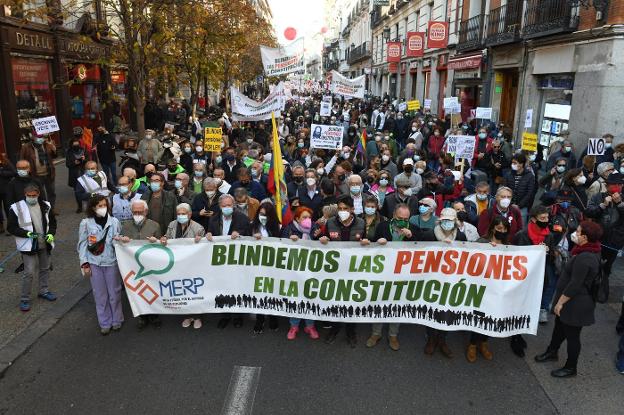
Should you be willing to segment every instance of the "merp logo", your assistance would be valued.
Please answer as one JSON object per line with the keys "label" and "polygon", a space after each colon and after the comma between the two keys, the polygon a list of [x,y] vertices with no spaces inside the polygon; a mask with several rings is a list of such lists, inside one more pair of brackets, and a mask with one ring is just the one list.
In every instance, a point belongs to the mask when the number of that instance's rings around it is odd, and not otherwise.
{"label": "merp logo", "polygon": [[[151,275],[159,275],[167,272],[174,266],[174,256],[172,251],[165,246],[158,244],[147,244],[138,249],[134,255],[138,268],[138,272],[132,271],[128,272],[124,278],[124,284],[129,290],[134,292],[145,301],[151,305],[159,296],[158,292],[153,289],[149,284],[145,282],[142,278]],[[164,257],[167,261],[165,265],[159,268],[149,268],[144,264],[146,256],[144,252],[158,250],[162,251],[166,255],[156,257],[160,259]],[[159,261],[151,255],[157,255],[153,251],[150,255],[154,263]],[[143,263],[141,259],[143,257]]]}

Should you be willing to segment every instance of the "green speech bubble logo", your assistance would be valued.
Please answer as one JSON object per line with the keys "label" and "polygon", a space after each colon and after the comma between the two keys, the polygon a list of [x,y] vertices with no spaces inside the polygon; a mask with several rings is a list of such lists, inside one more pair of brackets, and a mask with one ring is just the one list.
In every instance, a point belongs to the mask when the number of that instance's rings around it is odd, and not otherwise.
{"label": "green speech bubble logo", "polygon": [[[163,274],[167,272],[173,267],[174,263],[174,256],[172,251],[168,248],[160,244],[148,244],[143,246],[137,250],[134,256],[136,261],[139,266],[139,269],[136,275],[135,280],[145,277],[149,275],[156,275]],[[146,271],[144,266],[139,259],[142,253],[151,249],[158,249],[163,251],[167,254],[168,258],[168,263],[166,267],[160,270],[156,269]]]}

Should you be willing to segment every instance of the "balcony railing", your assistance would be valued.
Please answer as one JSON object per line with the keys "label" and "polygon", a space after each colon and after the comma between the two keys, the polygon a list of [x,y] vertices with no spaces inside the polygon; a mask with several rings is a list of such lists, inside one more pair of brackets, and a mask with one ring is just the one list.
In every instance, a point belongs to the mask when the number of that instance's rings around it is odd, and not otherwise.
{"label": "balcony railing", "polygon": [[567,33],[575,31],[578,26],[579,21],[578,12],[578,6],[575,6],[573,0],[527,0],[525,12],[524,26],[522,32],[522,36],[526,39],[540,37],[560,33]]}
{"label": "balcony railing", "polygon": [[347,61],[349,65],[350,65],[371,57],[372,55],[372,50],[370,42],[365,42],[360,45],[351,49]]}
{"label": "balcony railing", "polygon": [[512,0],[505,5],[491,11],[488,18],[486,38],[486,45],[492,46],[516,42],[520,40],[520,31],[522,20],[522,0]]}
{"label": "balcony railing", "polygon": [[333,61],[329,61],[325,63],[325,69],[326,71],[337,70],[340,64],[339,60],[335,60]]}
{"label": "balcony railing", "polygon": [[457,47],[457,51],[465,51],[477,49],[483,46],[483,31],[484,15],[478,15],[460,23],[459,36]]}

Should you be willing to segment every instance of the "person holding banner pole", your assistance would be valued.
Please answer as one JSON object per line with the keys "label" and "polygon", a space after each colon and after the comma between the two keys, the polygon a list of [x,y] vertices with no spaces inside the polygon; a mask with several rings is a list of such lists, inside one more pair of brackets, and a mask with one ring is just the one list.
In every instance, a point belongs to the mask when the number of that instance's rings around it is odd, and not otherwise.
{"label": "person holding banner pole", "polygon": [[[441,212],[438,223],[434,228],[423,233],[422,241],[423,240],[444,242],[450,244],[456,241],[467,241],[465,234],[458,229],[457,212],[452,208],[444,208]],[[443,355],[448,358],[452,358],[453,354],[446,342],[446,331],[437,329],[430,327],[426,327],[427,341],[425,346],[424,353],[428,355],[433,355],[436,349],[439,348]]]}

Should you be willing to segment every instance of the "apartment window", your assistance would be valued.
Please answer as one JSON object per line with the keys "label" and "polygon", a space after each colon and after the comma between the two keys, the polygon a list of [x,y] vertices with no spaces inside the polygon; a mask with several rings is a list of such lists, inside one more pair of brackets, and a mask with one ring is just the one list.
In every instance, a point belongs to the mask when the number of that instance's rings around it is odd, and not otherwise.
{"label": "apartment window", "polygon": [[433,12],[434,4],[432,1],[428,6],[428,21],[432,21],[433,19]]}

